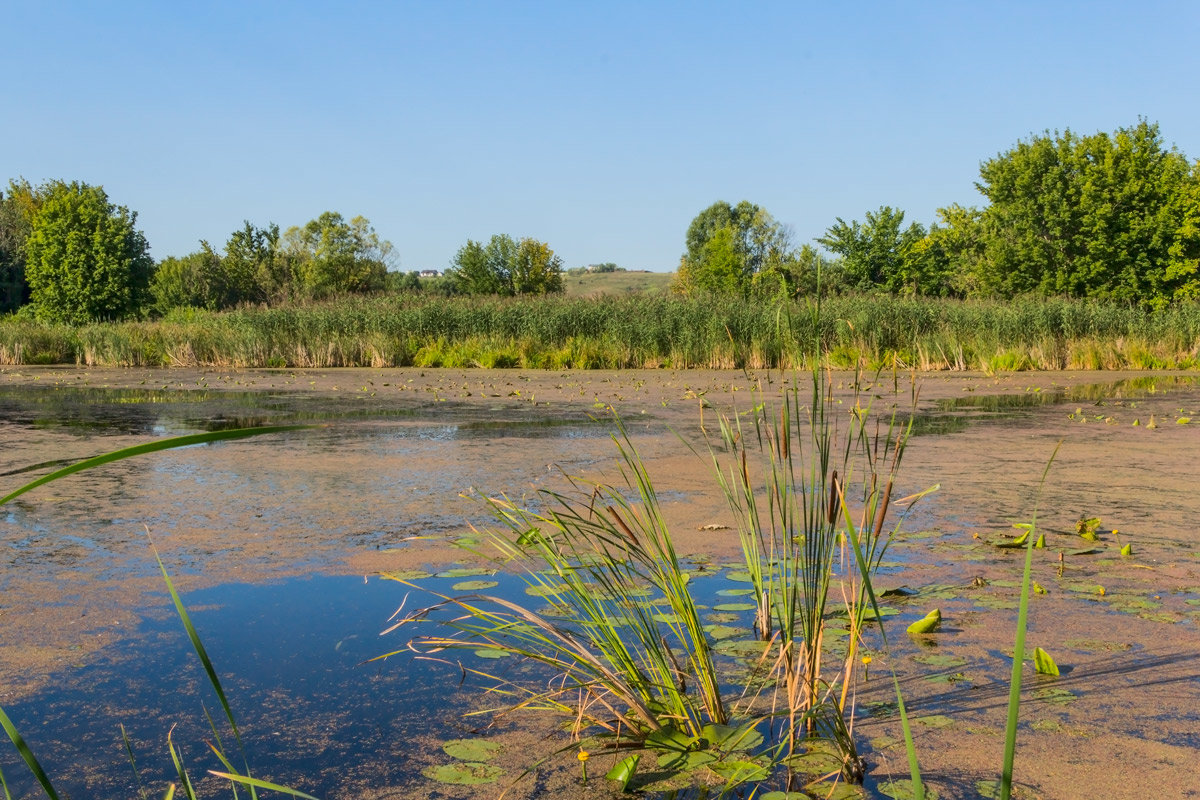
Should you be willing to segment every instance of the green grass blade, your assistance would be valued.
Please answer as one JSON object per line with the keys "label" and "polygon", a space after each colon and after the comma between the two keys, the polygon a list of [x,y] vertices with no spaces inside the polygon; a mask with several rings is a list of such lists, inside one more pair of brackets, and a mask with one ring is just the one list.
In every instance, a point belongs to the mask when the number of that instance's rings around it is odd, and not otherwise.
{"label": "green grass blade", "polygon": [[924,800],[925,794],[923,783],[921,778],[919,764],[911,729],[898,680],[893,668],[892,675],[897,699],[897,703],[910,771],[910,776],[912,784],[912,794],[913,800]]}
{"label": "green grass blade", "polygon": [[260,788],[282,793],[305,800],[319,800],[308,794],[280,785],[231,772],[227,773],[210,771],[211,775],[253,788]]}
{"label": "green grass blade", "polygon": [[176,610],[194,650],[201,662],[210,683],[215,690],[227,719],[230,724],[239,748],[244,756],[245,752],[236,721],[226,695],[212,663],[183,603],[157,550],[151,541],[151,547]]}
{"label": "green grass blade", "polygon": [[[59,797],[46,773],[4,710],[0,706],[0,725],[5,731],[39,784],[51,800],[58,800]],[[7,786],[4,791],[7,793]]]}
{"label": "green grass blade", "polygon": [[122,741],[133,771],[138,790],[139,796],[143,800],[146,798],[146,792],[139,774],[131,744],[123,724],[119,725]]}
{"label": "green grass blade", "polygon": [[84,460],[63,468],[30,482],[0,499],[0,506],[38,487],[68,475],[127,458],[159,451],[218,441],[239,439],[273,433],[277,433],[314,428],[310,425],[284,425],[216,431],[163,439],[118,450]]}
{"label": "green grass blade", "polygon": [[1000,785],[1000,800],[1008,800],[1011,796],[1016,737],[1019,712],[1021,683],[1031,581],[1032,561],[1036,532],[1038,502],[1048,474],[1062,443],[1060,439],[1045,467],[1040,481],[1030,527],[1026,535],[1025,557],[1014,649],[1005,735],[1005,744]]}
{"label": "green grass blade", "polygon": [[9,790],[2,770],[0,770],[0,788],[3,792],[4,800],[13,800]]}

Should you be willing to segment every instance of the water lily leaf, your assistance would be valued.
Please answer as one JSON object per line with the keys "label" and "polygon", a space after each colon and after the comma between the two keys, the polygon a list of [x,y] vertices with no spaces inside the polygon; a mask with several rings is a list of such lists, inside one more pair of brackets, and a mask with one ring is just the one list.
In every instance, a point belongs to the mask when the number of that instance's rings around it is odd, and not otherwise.
{"label": "water lily leaf", "polygon": [[499,752],[500,747],[497,743],[483,739],[457,739],[445,742],[442,746],[443,751],[452,757],[467,762],[484,762],[492,760]]}
{"label": "water lily leaf", "polygon": [[952,726],[954,723],[950,717],[943,715],[926,715],[928,716],[917,717],[912,720],[915,723],[927,727],[937,729]]}
{"label": "water lily leaf", "polygon": [[912,658],[917,662],[938,669],[946,669],[966,665],[967,659],[960,656],[946,654],[933,653],[917,655]]}
{"label": "water lily leaf", "polygon": [[[976,782],[975,787],[980,796],[989,800],[998,800],[1001,796],[1001,785],[999,780],[980,780]],[[1030,787],[1018,784],[1012,784],[1010,797],[1014,800],[1035,800],[1040,796]]]}
{"label": "water lily leaf", "polygon": [[705,725],[701,730],[701,736],[717,749],[729,752],[748,751],[758,747],[763,741],[763,736],[755,728],[754,722],[739,726],[712,724]]}
{"label": "water lily leaf", "polygon": [[626,757],[617,762],[609,772],[605,776],[607,780],[614,781],[620,791],[626,792],[632,779],[635,774],[641,758],[641,754],[635,754]]}
{"label": "water lily leaf", "polygon": [[499,585],[498,582],[489,580],[475,580],[471,581],[463,581],[455,584],[451,587],[455,591],[478,591],[493,588]]}
{"label": "water lily leaf", "polygon": [[1054,676],[1060,676],[1059,668],[1053,658],[1041,647],[1036,647],[1034,651],[1034,661],[1036,673]]}
{"label": "water lily leaf", "polygon": [[733,760],[731,761],[719,761],[711,764],[707,767],[726,779],[748,782],[765,781],[769,776],[769,770],[764,766],[754,761],[742,760]]}
{"label": "water lily leaf", "polygon": [[432,573],[423,570],[415,569],[407,569],[403,570],[389,571],[385,573],[389,578],[399,580],[407,580],[412,581],[425,579],[433,577]]}
{"label": "water lily leaf", "polygon": [[426,777],[438,782],[453,785],[476,785],[496,782],[502,774],[502,770],[496,766],[482,763],[461,762],[453,764],[433,766],[425,768],[421,773]]}
{"label": "water lily leaf", "polygon": [[935,608],[923,618],[913,623],[906,629],[908,633],[918,635],[932,633],[940,626],[941,618],[941,614],[940,609]]}
{"label": "water lily leaf", "polygon": [[1034,546],[1037,549],[1044,549],[1046,545],[1045,542],[1045,533],[1039,535],[1038,539],[1035,541]]}
{"label": "water lily leaf", "polygon": [[717,596],[731,597],[751,595],[754,593],[754,589],[748,587],[746,588],[739,588],[723,589],[716,592]]}
{"label": "water lily leaf", "polygon": [[744,631],[739,628],[723,625],[715,624],[704,626],[704,629],[713,640],[717,640],[728,639],[742,634]]}
{"label": "water lily leaf", "polygon": [[1120,551],[1120,555],[1128,557],[1133,555],[1133,549],[1131,543],[1123,546]]}
{"label": "water lily leaf", "polygon": [[[879,791],[885,796],[897,800],[915,800],[916,794],[912,781],[908,779],[901,779],[881,782],[878,787]],[[937,800],[938,796],[936,791],[928,785],[923,785],[924,797],[928,800]]]}
{"label": "water lily leaf", "polygon": [[1091,517],[1089,518],[1081,518],[1076,525],[1076,531],[1079,535],[1083,535],[1087,533],[1095,534],[1099,528],[1101,521],[1099,517]]}
{"label": "water lily leaf", "polygon": [[707,746],[707,741],[690,736],[674,727],[667,727],[650,733],[646,738],[645,743],[648,748],[669,751],[675,753],[683,753],[698,749],[702,749]]}
{"label": "water lily leaf", "polygon": [[1056,705],[1066,705],[1076,700],[1077,696],[1069,690],[1056,687],[1049,687],[1034,691],[1031,696],[1037,700]]}
{"label": "water lily leaf", "polygon": [[753,577],[750,572],[743,570],[727,572],[725,578],[730,581],[736,582],[751,583],[753,582]]}
{"label": "water lily leaf", "polygon": [[486,568],[452,568],[438,573],[434,576],[440,578],[458,578],[479,576],[486,575],[494,575],[497,570]]}
{"label": "water lily leaf", "polygon": [[512,655],[509,651],[495,648],[481,648],[474,651],[474,653],[477,657],[491,659],[497,659],[506,658]]}
{"label": "water lily leaf", "polygon": [[713,607],[715,611],[726,612],[737,612],[757,609],[756,603],[726,603],[724,604],[720,604]]}
{"label": "water lily leaf", "polygon": [[694,770],[718,760],[717,755],[711,752],[701,750],[681,753],[670,752],[660,755],[657,761],[659,767],[676,772],[684,772]]}

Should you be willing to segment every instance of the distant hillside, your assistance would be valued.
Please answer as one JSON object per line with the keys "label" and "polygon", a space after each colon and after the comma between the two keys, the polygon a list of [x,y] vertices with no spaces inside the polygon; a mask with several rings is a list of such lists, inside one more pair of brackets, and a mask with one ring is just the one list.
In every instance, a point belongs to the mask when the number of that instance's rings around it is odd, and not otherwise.
{"label": "distant hillside", "polygon": [[564,274],[563,279],[565,294],[569,296],[589,296],[608,295],[613,296],[644,293],[649,294],[666,291],[674,278],[674,273],[669,273],[642,271],[619,271],[606,273]]}

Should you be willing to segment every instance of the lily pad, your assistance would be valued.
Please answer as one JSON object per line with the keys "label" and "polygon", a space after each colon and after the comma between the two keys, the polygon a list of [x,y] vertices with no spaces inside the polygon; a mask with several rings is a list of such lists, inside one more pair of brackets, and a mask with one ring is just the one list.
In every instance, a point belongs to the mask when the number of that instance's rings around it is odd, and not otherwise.
{"label": "lily pad", "polygon": [[[881,782],[877,788],[882,794],[895,800],[915,800],[916,796],[912,781],[908,779],[902,779]],[[923,786],[925,800],[937,800],[938,796],[936,791],[927,784]]]}
{"label": "lily pad", "polygon": [[[1001,788],[1000,781],[994,780],[980,780],[976,782],[975,787],[980,796],[989,800],[998,800],[1001,796]],[[1010,797],[1014,800],[1037,800],[1040,796],[1030,787],[1018,784],[1012,784]]]}
{"label": "lily pad", "polygon": [[928,716],[917,717],[913,719],[914,723],[930,728],[938,729],[951,726],[955,723],[950,717],[943,715],[926,715]]}
{"label": "lily pad", "polygon": [[503,773],[501,769],[489,764],[468,762],[427,767],[421,772],[425,777],[441,783],[455,785],[476,785],[492,783],[496,782]]}
{"label": "lily pad", "polygon": [[752,595],[754,592],[754,588],[728,588],[717,591],[716,594],[723,597],[732,597]]}
{"label": "lily pad", "polygon": [[451,587],[455,591],[478,591],[493,588],[499,585],[497,581],[485,580],[474,580],[470,581],[463,581],[455,584]]}
{"label": "lily pad", "polygon": [[707,625],[703,628],[709,635],[714,640],[728,639],[740,635],[744,633],[743,629],[724,625]]}
{"label": "lily pad", "polygon": [[463,568],[454,568],[442,571],[436,574],[435,577],[442,578],[458,578],[479,576],[486,575],[495,575],[496,569],[474,567],[476,568],[465,567]]}
{"label": "lily pad", "polygon": [[1078,698],[1075,694],[1068,690],[1056,687],[1049,687],[1036,690],[1031,694],[1034,699],[1054,705],[1067,705],[1075,701]]}
{"label": "lily pad", "polygon": [[1060,675],[1059,669],[1054,659],[1042,647],[1036,647],[1033,654],[1035,669],[1037,673],[1056,677]]}
{"label": "lily pad", "polygon": [[931,611],[923,618],[909,625],[906,631],[912,635],[918,635],[932,633],[940,626],[941,620],[941,610],[936,608]]}
{"label": "lily pad", "polygon": [[929,653],[913,656],[913,660],[919,663],[938,669],[948,669],[965,665],[968,659],[955,655],[936,653]]}
{"label": "lily pad", "polygon": [[401,570],[389,571],[385,573],[388,577],[393,579],[410,581],[426,579],[434,576],[431,573],[423,570],[415,569],[405,569]]}
{"label": "lily pad", "polygon": [[725,578],[730,581],[734,582],[751,583],[753,582],[753,577],[750,572],[743,570],[738,570],[726,573]]}
{"label": "lily pad", "polygon": [[724,612],[736,612],[752,610],[758,607],[753,603],[724,603],[713,607],[715,611]]}
{"label": "lily pad", "polygon": [[481,658],[495,659],[508,658],[511,654],[509,651],[492,648],[481,648],[474,651],[475,655]]}
{"label": "lily pad", "polygon": [[484,762],[492,760],[499,753],[500,747],[497,743],[484,739],[456,739],[443,743],[442,749],[450,756],[459,760],[469,762]]}

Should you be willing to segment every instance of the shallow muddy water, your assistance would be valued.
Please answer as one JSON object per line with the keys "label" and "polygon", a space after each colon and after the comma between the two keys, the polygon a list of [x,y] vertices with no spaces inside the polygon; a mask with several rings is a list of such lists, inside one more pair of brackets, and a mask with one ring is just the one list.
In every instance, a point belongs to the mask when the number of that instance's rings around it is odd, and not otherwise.
{"label": "shallow muddy water", "polygon": [[[539,374],[514,372],[382,370],[230,373],[11,369],[0,373],[0,493],[61,464],[160,436],[267,423],[306,422],[315,430],[152,454],[43,487],[0,510],[0,701],[55,779],[72,797],[132,796],[137,790],[117,725],[125,724],[144,780],[157,791],[170,774],[164,739],[171,726],[197,772],[210,767],[202,706],[219,713],[162,587],[146,532],[162,552],[231,696],[256,772],[322,797],[468,796],[471,790],[431,785],[419,772],[445,758],[439,742],[483,727],[457,668],[398,658],[362,663],[403,643],[378,637],[407,590],[375,576],[380,570],[469,568],[479,563],[469,551],[488,515],[463,493],[528,497],[541,488],[564,489],[564,474],[616,481],[610,409],[616,409],[647,464],[682,552],[706,566],[705,593],[725,589],[738,549],[732,522],[703,455],[719,414],[746,412],[789,380],[776,374],[653,372]],[[1052,650],[1066,674],[1054,684],[1029,677],[1016,777],[1043,797],[1080,797],[1079,775],[1119,798],[1133,779],[1179,797],[1200,789],[1194,774],[1200,701],[1200,544],[1194,532],[1200,501],[1194,454],[1200,441],[1200,390],[1192,377],[1100,374],[926,377],[921,380],[912,442],[901,470],[904,494],[941,484],[909,517],[878,583],[913,590],[888,621],[892,653],[876,655],[870,682],[860,685],[856,732],[868,757],[869,785],[907,772],[884,668],[894,666],[902,680],[927,776],[944,797],[972,797],[975,781],[995,777],[1006,698],[1020,552],[989,545],[1029,518],[1043,469],[1061,439],[1038,512],[1054,557],[1038,562],[1029,641]],[[910,378],[888,375],[859,380],[876,416],[912,407]],[[936,604],[948,622],[931,647],[903,638],[903,626]],[[515,796],[581,790],[567,768],[518,786]],[[513,743],[509,773],[519,773],[521,749],[553,749],[528,731],[501,725],[498,736]],[[18,797],[37,796],[14,752],[0,747],[0,767]],[[1099,552],[1082,556],[1073,523],[1085,515],[1103,519]],[[431,588],[447,589],[461,578],[427,578]],[[1133,543],[1135,558],[1119,557],[1124,542]],[[830,378],[847,392],[853,375]],[[500,575],[500,591],[521,592]]]}

